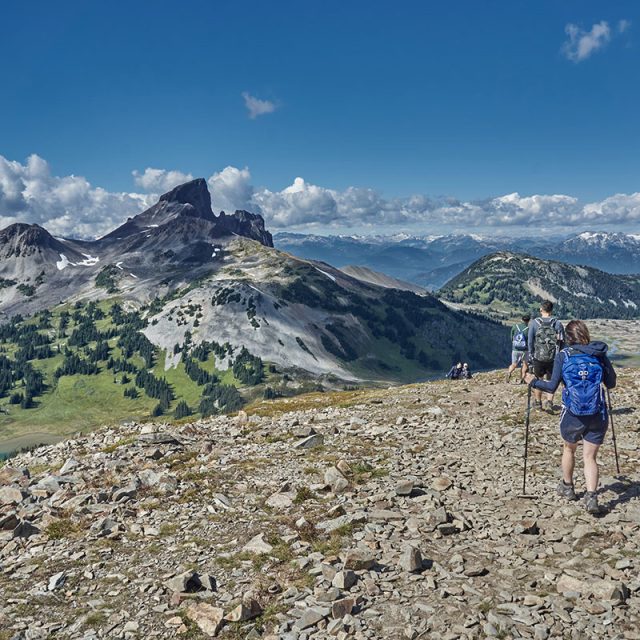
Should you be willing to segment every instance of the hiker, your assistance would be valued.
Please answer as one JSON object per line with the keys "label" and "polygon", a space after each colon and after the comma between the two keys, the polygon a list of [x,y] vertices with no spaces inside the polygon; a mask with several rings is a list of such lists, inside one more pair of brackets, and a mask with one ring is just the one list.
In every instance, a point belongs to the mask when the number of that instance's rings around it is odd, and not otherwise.
{"label": "hiker", "polygon": [[472,379],[472,374],[469,368],[468,363],[464,363],[462,369],[461,374],[460,374],[462,379]]}
{"label": "hiker", "polygon": [[524,384],[524,378],[527,372],[527,360],[528,328],[531,317],[529,313],[522,316],[522,323],[517,323],[511,327],[511,342],[512,346],[511,357],[511,364],[508,369],[505,382],[509,383],[512,373],[516,368],[520,368],[520,384]]}
{"label": "hiker", "polygon": [[[528,339],[527,345],[529,364],[533,369],[534,375],[539,379],[549,380],[552,374],[554,360],[564,341],[564,330],[562,324],[551,314],[553,310],[553,303],[547,300],[542,302],[540,309],[541,316],[529,324]],[[538,389],[534,389],[534,410],[542,410],[542,392]],[[548,412],[553,412],[553,393],[547,393],[546,397],[545,408]]]}
{"label": "hiker", "polygon": [[579,441],[583,441],[584,470],[586,485],[584,504],[589,513],[597,513],[599,509],[596,495],[598,484],[598,469],[596,458],[600,446],[603,442],[608,427],[608,414],[602,384],[609,390],[616,386],[616,373],[607,355],[607,344],[599,341],[592,342],[587,327],[583,321],[573,320],[566,327],[567,347],[561,350],[555,358],[552,375],[550,381],[543,381],[531,375],[526,376],[533,388],[553,394],[562,380],[564,386],[562,397],[563,407],[559,425],[564,444],[562,459],[562,479],[557,489],[558,494],[570,500],[576,500],[573,479],[576,449]]}
{"label": "hiker", "polygon": [[456,363],[458,364],[452,366],[452,367],[445,377],[453,380],[458,380],[461,376],[463,367],[461,362]]}

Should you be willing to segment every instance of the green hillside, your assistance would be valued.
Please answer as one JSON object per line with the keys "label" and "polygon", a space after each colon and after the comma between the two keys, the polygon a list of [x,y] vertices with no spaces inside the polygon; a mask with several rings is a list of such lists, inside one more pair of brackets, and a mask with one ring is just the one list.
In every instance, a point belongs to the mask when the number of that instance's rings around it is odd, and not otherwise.
{"label": "green hillside", "polygon": [[562,317],[628,319],[640,317],[640,276],[613,275],[594,268],[570,265],[561,262],[538,259],[526,255],[507,252],[498,252],[480,259],[451,280],[439,292],[440,297],[450,302],[483,312],[487,312],[497,318],[509,318],[520,313],[537,309],[545,298],[554,302],[554,313]]}
{"label": "green hillside", "polygon": [[[163,416],[168,419],[177,419],[192,415],[206,415],[237,410],[247,401],[261,396],[269,385],[282,386],[283,376],[243,349],[211,343],[192,344],[188,337],[173,349],[181,354],[181,362],[165,370],[166,353],[149,342],[141,331],[146,322],[139,311],[125,312],[116,300],[59,307],[52,311],[43,311],[28,319],[17,316],[10,322],[0,327],[0,442],[28,432],[67,434],[88,430],[101,424]],[[231,366],[223,369],[219,365],[223,360]]]}

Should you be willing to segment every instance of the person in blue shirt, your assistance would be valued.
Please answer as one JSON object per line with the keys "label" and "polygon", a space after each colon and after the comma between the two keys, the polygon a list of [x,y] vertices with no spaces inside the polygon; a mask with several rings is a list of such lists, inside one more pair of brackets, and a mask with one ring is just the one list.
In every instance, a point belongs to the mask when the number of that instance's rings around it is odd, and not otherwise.
{"label": "person in blue shirt", "polygon": [[575,454],[579,441],[583,442],[584,471],[586,486],[584,505],[588,513],[597,513],[599,509],[596,495],[599,479],[596,459],[598,451],[604,440],[608,424],[608,413],[600,382],[609,390],[616,386],[616,373],[607,355],[607,345],[603,342],[591,340],[587,326],[582,321],[574,320],[566,325],[565,336],[567,346],[556,355],[550,380],[542,380],[531,374],[527,374],[527,380],[535,390],[554,394],[561,381],[565,384],[562,396],[563,404],[559,427],[564,444],[562,458],[562,479],[557,489],[558,494],[570,500],[576,499],[573,481]]}

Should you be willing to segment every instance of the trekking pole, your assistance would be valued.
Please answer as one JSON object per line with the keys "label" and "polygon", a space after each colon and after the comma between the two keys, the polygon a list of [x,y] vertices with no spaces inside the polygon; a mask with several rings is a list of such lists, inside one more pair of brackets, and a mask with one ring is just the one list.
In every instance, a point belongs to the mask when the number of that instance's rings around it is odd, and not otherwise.
{"label": "trekking pole", "polygon": [[616,464],[617,474],[620,475],[620,469],[617,448],[615,431],[614,427],[613,412],[611,400],[610,390],[607,388],[606,390],[607,396],[609,416],[611,425],[612,435],[614,450]]}
{"label": "trekking pole", "polygon": [[534,496],[527,496],[526,491],[527,466],[528,452],[529,427],[530,421],[531,399],[532,389],[532,385],[531,382],[528,386],[527,399],[527,406],[525,418],[525,438],[524,461],[523,481],[522,490],[522,497],[526,498]]}

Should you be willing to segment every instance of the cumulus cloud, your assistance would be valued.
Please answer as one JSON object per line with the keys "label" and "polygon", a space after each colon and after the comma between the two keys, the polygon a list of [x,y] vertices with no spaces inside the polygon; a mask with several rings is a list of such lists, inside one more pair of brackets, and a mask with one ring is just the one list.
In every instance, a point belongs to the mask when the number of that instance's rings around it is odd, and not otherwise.
{"label": "cumulus cloud", "polygon": [[570,60],[577,63],[588,58],[594,53],[605,46],[611,40],[611,29],[607,21],[602,21],[592,25],[591,31],[586,31],[577,25],[570,23],[566,25],[565,30],[568,38],[563,45],[562,50],[565,56]]}
{"label": "cumulus cloud", "polygon": [[240,169],[230,166],[226,166],[222,171],[214,173],[208,180],[209,189],[211,194],[213,209],[223,210],[228,213],[240,209],[252,209],[255,213],[255,204],[252,200],[254,190],[251,184],[251,175],[248,168]]}
{"label": "cumulus cloud", "polygon": [[590,203],[584,206],[577,219],[582,220],[588,220],[589,222],[607,224],[636,224],[640,223],[640,192],[630,194],[616,194],[605,199],[599,202]]}
{"label": "cumulus cloud", "polygon": [[[228,166],[208,177],[214,211],[244,209],[263,215],[271,230],[368,229],[377,234],[402,228],[439,229],[497,229],[534,227],[538,229],[597,228],[609,225],[631,227],[640,223],[640,193],[616,194],[597,202],[583,203],[573,196],[561,194],[522,195],[517,192],[477,201],[470,201],[417,194],[405,197],[387,198],[374,189],[350,187],[341,191],[313,184],[297,176],[290,185],[280,190],[253,186],[250,169]],[[56,235],[84,238],[99,237],[156,202],[159,195],[179,182],[191,179],[191,174],[175,170],[151,169],[132,173],[137,186],[156,193],[111,192],[92,185],[82,176],[54,176],[44,158],[32,154],[24,164],[0,156],[0,227],[19,221],[40,224]]]}
{"label": "cumulus cloud", "polygon": [[247,92],[243,92],[242,95],[246,107],[248,111],[249,118],[254,119],[261,115],[271,113],[276,110],[277,106],[274,102],[267,100],[263,100],[256,97]]}
{"label": "cumulus cloud", "polygon": [[45,226],[52,234],[86,238],[95,237],[107,232],[131,215],[135,215],[149,206],[150,200],[143,194],[109,192],[99,187],[93,187],[84,177],[71,175],[63,177],[52,176],[48,162],[33,153],[24,164],[0,156],[0,227],[17,221],[35,223]]}
{"label": "cumulus cloud", "polygon": [[184,173],[180,171],[149,168],[146,168],[142,174],[136,170],[132,172],[135,184],[147,192],[160,193],[165,193],[178,185],[194,179],[190,173]]}

